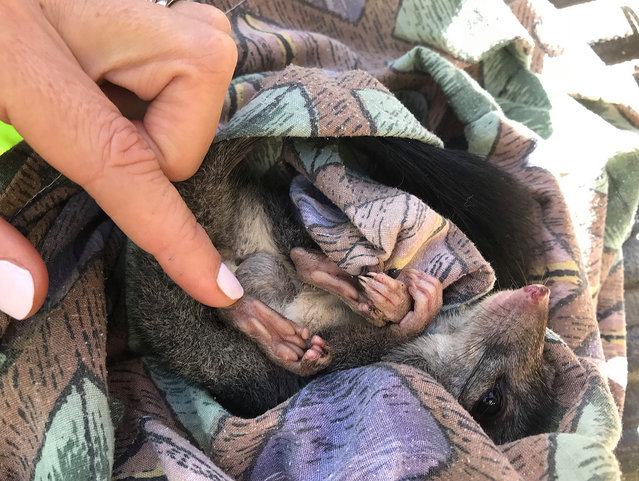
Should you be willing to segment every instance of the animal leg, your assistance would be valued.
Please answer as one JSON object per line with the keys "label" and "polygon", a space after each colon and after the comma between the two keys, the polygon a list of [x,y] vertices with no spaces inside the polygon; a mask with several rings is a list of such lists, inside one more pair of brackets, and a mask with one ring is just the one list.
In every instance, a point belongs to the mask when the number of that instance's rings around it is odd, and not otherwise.
{"label": "animal leg", "polygon": [[329,365],[331,361],[330,349],[319,336],[310,337],[308,329],[299,326],[291,320],[287,319],[260,301],[249,296],[245,296],[230,307],[225,309],[235,327],[253,339],[271,361],[283,368],[296,374],[303,376],[315,374]]}
{"label": "animal leg", "polygon": [[345,326],[333,326],[321,331],[321,335],[331,347],[334,360],[326,371],[334,371],[340,369],[346,369],[378,362],[393,349],[421,335],[427,327],[428,323],[436,316],[441,308],[443,289],[439,280],[422,272],[411,269],[404,269],[405,283],[410,295],[415,300],[412,308],[398,323],[391,323],[384,327],[379,328],[365,323],[352,323]]}
{"label": "animal leg", "polygon": [[[400,323],[406,317],[413,307],[413,299],[407,284],[411,279],[403,273],[399,279],[394,279],[384,273],[370,273],[356,277],[349,275],[341,269],[322,252],[318,251],[311,251],[300,248],[294,248],[291,252],[291,256],[299,276],[304,282],[327,291],[343,300],[352,310],[368,320],[373,326],[382,327],[389,323]],[[430,278],[426,274],[408,269],[413,279]]]}
{"label": "animal leg", "polygon": [[297,247],[291,250],[290,254],[296,268],[298,276],[304,282],[326,291],[338,297],[344,302],[355,312],[366,318],[372,324],[378,327],[384,326],[387,321],[378,317],[368,299],[364,296],[357,282],[357,278],[348,274],[340,268],[321,251],[312,251]]}

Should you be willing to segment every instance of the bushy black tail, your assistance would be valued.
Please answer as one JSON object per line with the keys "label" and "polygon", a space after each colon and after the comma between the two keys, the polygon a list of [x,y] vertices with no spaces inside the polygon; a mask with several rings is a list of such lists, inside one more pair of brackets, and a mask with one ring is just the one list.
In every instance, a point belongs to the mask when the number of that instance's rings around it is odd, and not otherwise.
{"label": "bushy black tail", "polygon": [[404,190],[420,198],[432,208],[455,223],[475,244],[483,256],[495,268],[498,288],[511,288],[526,285],[538,238],[539,222],[535,201],[529,189],[509,174],[475,155],[462,151],[439,148],[409,139],[371,137],[347,138],[342,143],[342,147],[351,151],[358,164],[369,177],[381,183]]}

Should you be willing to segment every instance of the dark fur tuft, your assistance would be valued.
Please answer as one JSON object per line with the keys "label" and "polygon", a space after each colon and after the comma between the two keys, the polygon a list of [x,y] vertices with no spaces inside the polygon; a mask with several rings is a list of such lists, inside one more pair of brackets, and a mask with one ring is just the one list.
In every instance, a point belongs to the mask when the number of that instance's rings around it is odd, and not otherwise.
{"label": "dark fur tuft", "polygon": [[526,286],[535,250],[539,223],[534,214],[536,203],[529,189],[506,172],[475,155],[462,151],[439,148],[411,139],[360,137],[342,141],[342,145],[353,150],[366,174],[378,182],[404,190],[420,198],[433,209],[456,224],[475,244],[482,255],[494,268],[497,280],[496,287],[504,289]]}

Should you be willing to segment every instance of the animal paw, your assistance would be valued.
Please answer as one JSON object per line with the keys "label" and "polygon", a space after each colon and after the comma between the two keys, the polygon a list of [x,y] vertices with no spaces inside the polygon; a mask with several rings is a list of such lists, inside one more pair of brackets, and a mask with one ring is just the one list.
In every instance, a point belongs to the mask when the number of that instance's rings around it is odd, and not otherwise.
{"label": "animal paw", "polygon": [[326,368],[331,362],[332,358],[330,348],[320,336],[316,335],[311,338],[310,347],[304,354],[300,363],[300,370],[298,374],[305,376],[314,374]]}
{"label": "animal paw", "polygon": [[438,313],[442,305],[442,286],[438,279],[418,270],[408,268],[403,270],[399,279],[395,279],[384,273],[370,273],[354,278],[342,270],[321,251],[311,251],[301,248],[294,248],[291,252],[291,257],[295,265],[299,277],[305,282],[335,295],[341,299],[354,311],[366,319],[374,326],[381,327],[391,323],[398,334],[409,336],[411,332],[423,331],[428,322]]}
{"label": "animal paw", "polygon": [[384,325],[389,322],[394,323],[400,322],[408,313],[411,309],[413,304],[413,299],[409,293],[407,285],[400,280],[396,280],[382,272],[372,272],[357,277],[366,299],[358,307],[360,313],[370,321],[373,325]]}
{"label": "animal paw", "polygon": [[290,253],[291,258],[294,264],[298,275],[302,281],[331,293],[342,299],[351,307],[360,300],[360,294],[354,278],[341,269],[321,251],[313,251],[298,247],[292,249]]}
{"label": "animal paw", "polygon": [[352,310],[366,319],[373,325],[381,328],[389,323],[396,323],[402,320],[412,308],[413,302],[405,283],[395,279],[383,273],[370,273],[356,277],[349,275],[341,269],[321,251],[312,251],[301,248],[294,248],[290,253],[298,274],[302,281],[328,292],[338,297],[349,306]]}
{"label": "animal paw", "polygon": [[367,319],[370,323],[378,327],[386,325],[387,321],[380,312],[378,312],[361,290],[357,278],[348,274],[332,261],[321,251],[312,251],[301,248],[293,248],[290,254],[298,274],[302,281],[337,296],[355,312]]}
{"label": "animal paw", "polygon": [[423,272],[413,269],[406,269],[402,272],[406,279],[407,287],[408,291],[414,302],[413,307],[398,323],[394,324],[389,327],[397,336],[408,339],[412,338],[422,333],[428,324],[438,313],[441,309],[443,301],[443,288],[441,283],[438,279]]}
{"label": "animal paw", "polygon": [[330,349],[319,336],[314,336],[311,340],[308,328],[302,327],[278,313],[259,300],[246,295],[233,305],[226,309],[234,326],[254,340],[269,359],[281,367],[299,375],[308,376],[316,373],[328,366],[331,361]]}

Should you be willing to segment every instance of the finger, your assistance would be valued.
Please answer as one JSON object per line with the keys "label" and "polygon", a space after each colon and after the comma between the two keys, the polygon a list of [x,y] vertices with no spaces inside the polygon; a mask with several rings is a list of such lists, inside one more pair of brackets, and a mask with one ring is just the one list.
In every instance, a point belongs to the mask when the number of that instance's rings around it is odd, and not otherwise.
{"label": "finger", "polygon": [[[68,9],[73,10],[62,17],[48,13],[55,20],[54,24],[84,70],[95,80],[105,80],[134,92],[141,100],[150,101],[143,120],[134,122],[142,136],[154,152],[165,174],[173,181],[183,180],[191,176],[198,168],[215,135],[226,92],[237,60],[237,48],[228,34],[228,20],[213,7],[185,2],[179,2],[169,9],[145,2],[132,4],[128,1],[103,2],[94,0],[83,0],[70,3]],[[196,21],[191,17],[208,11],[217,12],[212,21]],[[223,24],[223,31],[210,24]],[[95,36],[94,31],[100,31],[103,35]]]}
{"label": "finger", "polygon": [[208,4],[202,4],[189,0],[183,0],[172,4],[170,8],[172,11],[176,11],[193,19],[207,23],[214,28],[227,34],[231,34],[231,26],[228,16],[221,10]]}
{"label": "finger", "polygon": [[82,185],[114,221],[138,246],[154,255],[167,274],[189,294],[204,304],[220,307],[229,305],[243,295],[242,287],[223,264],[209,237],[193,216],[173,185],[168,180],[159,167],[153,153],[146,145],[133,125],[123,117],[111,121],[107,120],[102,124],[113,126],[109,136],[110,147],[107,151],[110,157],[105,160],[103,168],[97,177],[83,181]]}
{"label": "finger", "polygon": [[310,336],[310,332],[308,328],[300,326],[294,323],[293,322],[295,330],[297,336],[301,337],[303,340],[307,340]]}
{"label": "finger", "polygon": [[33,245],[5,220],[0,217],[0,311],[16,319],[23,319],[32,315],[41,307],[46,297],[48,286],[48,274],[44,263]]}
{"label": "finger", "polygon": [[[23,25],[8,32],[16,38],[13,54],[0,57],[5,68],[0,73],[0,83],[8,88],[9,94],[6,109],[9,120],[33,148],[62,173],[84,187],[105,211],[131,239],[143,249],[153,254],[170,277],[188,293],[199,301],[212,306],[227,306],[243,294],[241,288],[228,269],[220,266],[220,257],[206,234],[160,168],[154,154],[131,122],[124,118],[68,53],[59,49],[57,42],[51,40],[52,33],[32,24],[30,29]],[[46,79],[45,83],[33,79]]]}

